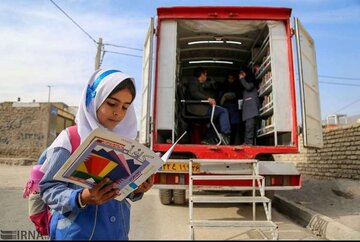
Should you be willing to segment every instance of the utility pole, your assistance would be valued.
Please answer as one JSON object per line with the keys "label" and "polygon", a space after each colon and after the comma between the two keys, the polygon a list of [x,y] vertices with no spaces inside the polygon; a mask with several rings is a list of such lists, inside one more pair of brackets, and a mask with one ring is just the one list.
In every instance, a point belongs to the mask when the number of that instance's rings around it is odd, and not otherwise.
{"label": "utility pole", "polygon": [[48,94],[48,103],[50,103],[50,98],[51,88],[52,86],[51,85],[47,85],[49,89]]}
{"label": "utility pole", "polygon": [[96,57],[95,62],[95,70],[99,69],[101,64],[102,48],[103,46],[102,39],[100,36],[98,43],[96,44],[98,44]]}

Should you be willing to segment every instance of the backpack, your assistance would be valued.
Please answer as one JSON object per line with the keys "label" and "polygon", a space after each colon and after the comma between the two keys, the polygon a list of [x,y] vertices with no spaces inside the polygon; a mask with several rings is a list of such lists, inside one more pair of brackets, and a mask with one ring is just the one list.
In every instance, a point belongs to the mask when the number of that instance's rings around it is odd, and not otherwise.
{"label": "backpack", "polygon": [[[30,220],[34,223],[36,231],[40,234],[45,236],[49,235],[49,228],[51,217],[51,212],[48,206],[45,204],[40,195],[40,191],[39,184],[44,174],[40,169],[45,160],[47,148],[40,156],[36,165],[34,165],[31,171],[30,176],[25,186],[23,193],[23,198],[28,198],[28,213]],[[80,137],[77,131],[77,127],[76,125],[69,127],[68,126],[67,130],[71,145],[71,154],[75,151],[80,144]]]}

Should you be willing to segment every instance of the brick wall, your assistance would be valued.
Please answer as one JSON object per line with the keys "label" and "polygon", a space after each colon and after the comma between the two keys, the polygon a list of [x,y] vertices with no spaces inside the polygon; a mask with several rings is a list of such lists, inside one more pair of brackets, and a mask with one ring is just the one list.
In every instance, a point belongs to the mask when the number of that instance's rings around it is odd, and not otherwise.
{"label": "brick wall", "polygon": [[360,179],[360,124],[355,124],[329,129],[324,129],[323,133],[324,137],[324,145],[322,149],[315,150],[311,149],[307,149],[302,146],[302,135],[299,136],[299,154],[274,155],[275,160],[284,161],[291,161],[295,162],[297,167],[301,174],[311,176],[320,179],[342,178],[358,180]]}
{"label": "brick wall", "polygon": [[36,161],[41,153],[56,137],[56,122],[57,108],[47,103],[21,103],[5,102],[0,104],[0,162],[5,163],[27,163]]}

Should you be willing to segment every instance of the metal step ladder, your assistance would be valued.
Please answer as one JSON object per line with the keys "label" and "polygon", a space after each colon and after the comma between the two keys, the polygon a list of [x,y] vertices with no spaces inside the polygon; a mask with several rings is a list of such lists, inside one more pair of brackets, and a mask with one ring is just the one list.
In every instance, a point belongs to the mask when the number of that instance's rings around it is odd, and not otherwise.
{"label": "metal step ladder", "polygon": [[[201,159],[190,159],[189,166],[189,200],[190,240],[195,240],[195,227],[238,227],[261,230],[262,229],[269,229],[271,232],[273,240],[278,240],[278,227],[271,219],[271,200],[265,197],[265,180],[263,176],[259,175],[258,161],[254,159],[244,160]],[[195,220],[193,216],[194,203],[252,203],[252,220],[213,220],[209,219],[207,220]],[[252,191],[252,196],[223,197],[211,195],[194,195],[194,181],[197,180],[252,180],[252,185],[250,188]],[[193,162],[200,163],[202,167],[207,164],[211,166],[217,163],[233,165],[244,165],[244,171],[239,174],[219,175],[211,173],[211,175],[205,174],[193,174]],[[262,203],[265,210],[266,220],[256,220],[256,203]],[[259,190],[261,196],[256,196],[256,190]],[[216,186],[215,190],[219,190],[219,186]],[[206,186],[206,190],[209,190],[209,186]],[[224,190],[230,188],[224,186]],[[250,167],[251,168],[246,170],[246,167]]]}

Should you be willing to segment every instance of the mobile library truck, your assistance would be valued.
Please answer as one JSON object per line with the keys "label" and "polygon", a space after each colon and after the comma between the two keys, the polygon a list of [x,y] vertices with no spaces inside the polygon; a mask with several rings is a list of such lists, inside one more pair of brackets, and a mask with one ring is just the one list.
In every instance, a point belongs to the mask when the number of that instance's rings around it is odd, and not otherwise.
{"label": "mobile library truck", "polygon": [[[181,204],[185,202],[186,190],[199,189],[242,190],[251,189],[259,185],[261,191],[287,190],[301,188],[301,175],[292,162],[278,162],[273,160],[273,154],[297,153],[299,149],[298,139],[299,129],[297,121],[297,108],[301,108],[303,138],[305,147],[322,148],[322,134],[316,60],[314,41],[296,17],[291,24],[291,9],[279,7],[211,6],[182,6],[180,7],[162,7],[157,9],[156,27],[152,17],[145,41],[143,69],[141,124],[139,142],[149,146],[156,152],[164,153],[186,130],[186,135],[175,148],[169,160],[155,176],[155,184],[160,190],[160,199],[163,204]],[[259,65],[259,69],[254,75],[259,82],[258,93],[261,105],[255,143],[253,146],[243,145],[200,144],[201,136],[215,126],[217,121],[187,113],[186,105],[192,105],[187,101],[188,83],[192,80],[194,68],[205,67],[208,75],[220,84],[228,72],[238,72],[243,65],[253,69],[255,65]],[[300,105],[296,105],[297,96],[295,78],[296,71],[299,75]],[[238,179],[233,174],[249,175]],[[294,56],[296,52],[297,58],[296,62]],[[292,52],[295,45],[296,51]]]}

